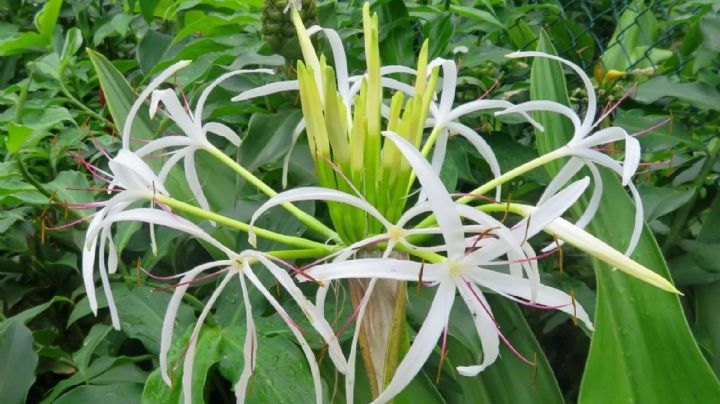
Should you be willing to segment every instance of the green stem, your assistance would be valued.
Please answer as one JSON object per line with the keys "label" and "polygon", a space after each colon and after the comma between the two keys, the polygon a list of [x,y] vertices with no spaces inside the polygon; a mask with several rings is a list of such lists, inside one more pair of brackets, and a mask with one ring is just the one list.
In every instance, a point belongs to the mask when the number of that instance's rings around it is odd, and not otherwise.
{"label": "green stem", "polygon": [[[201,218],[213,221],[219,224],[245,232],[248,232],[251,226],[246,223],[206,210],[172,198],[161,195],[156,195],[155,200],[172,208],[192,215]],[[258,236],[294,247],[301,249],[314,249],[323,250],[329,253],[335,250],[336,247],[327,245],[300,237],[293,236],[289,236],[253,226],[253,229]]]}
{"label": "green stem", "polygon": [[[477,195],[482,195],[507,182],[517,177],[556,159],[567,156],[564,148],[560,148],[527,162],[490,181],[470,192],[470,194]],[[434,215],[428,217],[416,226],[416,228],[425,228],[437,224]],[[464,196],[455,202],[466,204],[477,199],[472,196]]]}
{"label": "green stem", "polygon": [[[262,192],[271,197],[277,196],[277,192],[265,183],[220,150],[214,147],[206,149],[209,153],[234,170],[238,174]],[[325,237],[339,242],[341,240],[337,233],[322,223],[317,219],[288,202],[280,204],[296,217],[310,229]]]}
{"label": "green stem", "polygon": [[707,156],[705,161],[702,166],[700,171],[693,182],[692,187],[694,191],[692,196],[688,202],[684,204],[676,216],[670,231],[662,247],[663,252],[666,253],[672,248],[677,240],[687,228],[687,219],[694,206],[701,188],[708,175],[711,171],[717,160],[720,153],[720,139],[716,139],[709,147],[707,151]]}

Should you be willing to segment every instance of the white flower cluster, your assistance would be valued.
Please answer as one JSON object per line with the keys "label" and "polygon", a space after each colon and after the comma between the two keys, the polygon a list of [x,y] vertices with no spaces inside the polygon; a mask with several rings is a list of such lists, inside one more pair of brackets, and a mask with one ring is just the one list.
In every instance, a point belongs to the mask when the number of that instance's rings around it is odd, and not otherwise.
{"label": "white flower cluster", "polygon": [[[642,231],[642,207],[631,180],[640,160],[639,142],[616,126],[595,132],[596,97],[591,81],[579,67],[558,57],[538,52],[515,52],[508,57],[545,57],[564,63],[581,77],[589,97],[584,120],[569,107],[549,101],[531,101],[517,105],[502,100],[479,100],[454,107],[457,67],[452,60],[437,59],[428,65],[442,70],[442,85],[424,125],[438,136],[430,162],[414,145],[391,131],[383,132],[386,142],[392,142],[411,166],[421,191],[416,203],[393,224],[361,196],[319,187],[296,188],[274,195],[256,211],[246,229],[252,245],[257,233],[254,222],[271,207],[306,200],[318,200],[349,205],[362,210],[382,224],[385,231],[350,245],[336,244],[332,253],[304,271],[261,251],[234,252],[164,204],[171,197],[163,185],[170,171],[182,161],[187,182],[201,210],[212,211],[195,169],[194,153],[199,150],[219,152],[207,138],[211,132],[240,147],[240,137],[230,127],[217,122],[203,123],[203,106],[213,88],[232,75],[251,73],[273,73],[266,69],[234,71],[221,76],[203,91],[192,114],[185,108],[173,89],[159,89],[163,82],[190,62],[177,62],[162,73],[140,94],[124,124],[123,147],[109,163],[110,171],[101,173],[115,194],[108,200],[93,205],[102,208],[92,216],[83,251],[83,274],[91,308],[97,312],[94,282],[96,260],[115,328],[120,327],[107,276],[118,268],[118,258],[110,226],[119,221],[138,221],[173,228],[203,240],[227,255],[225,259],[200,265],[176,276],[180,280],[169,303],[163,324],[160,363],[164,380],[170,385],[167,356],[171,346],[174,322],[182,296],[193,281],[213,269],[224,274],[203,310],[192,333],[184,361],[183,386],[185,401],[189,403],[194,349],[204,319],[226,285],[237,277],[243,291],[247,328],[244,346],[245,366],[235,388],[238,403],[244,401],[247,385],[254,370],[257,339],[251,303],[248,297],[248,282],[258,290],[286,323],[304,351],[314,379],[318,404],[322,402],[320,375],[315,356],[296,323],[255,274],[253,266],[263,266],[302,309],[303,313],[327,345],[330,356],[338,371],[345,374],[347,402],[353,402],[354,372],[360,326],[378,278],[416,282],[436,290],[432,304],[405,357],[401,360],[390,383],[384,389],[375,402],[386,402],[399,393],[418,373],[447,328],[453,303],[458,295],[472,315],[483,350],[481,363],[458,366],[459,374],[474,377],[497,360],[502,333],[483,294],[489,291],[526,305],[562,311],[580,320],[590,331],[593,327],[585,310],[567,293],[542,284],[531,239],[543,231],[590,253],[631,274],[668,290],[674,290],[668,282],[628,258]],[[534,126],[541,128],[527,113],[534,111],[551,111],[565,116],[573,122],[575,133],[568,145],[540,158],[538,165],[562,157],[570,158],[534,206],[516,204],[516,211],[525,217],[511,226],[451,196],[439,178],[448,139],[453,135],[462,136],[472,144],[489,165],[495,179],[484,192],[495,189],[499,201],[501,184],[519,174],[502,172],[491,147],[476,131],[459,121],[464,115],[481,110],[496,110],[495,115],[518,113]],[[583,230],[598,209],[603,184],[596,165],[604,166],[618,173],[635,198],[637,213],[632,239],[625,256]],[[369,287],[357,310],[355,333],[347,357],[330,325],[324,316],[324,300],[331,282],[349,279],[370,279]],[[151,116],[161,110],[184,134],[160,137],[132,151],[130,139],[133,120],[149,97]],[[307,34],[323,33],[328,39],[334,55],[338,92],[348,107],[348,116],[363,77],[349,75],[342,42],[336,31],[312,26]],[[590,186],[590,178],[571,180],[585,166],[592,175],[593,190],[588,207],[575,225],[560,218]],[[414,96],[413,86],[388,76],[397,72],[415,78],[416,70],[402,66],[381,67],[382,87]],[[283,81],[257,87],[236,96],[235,102],[300,88],[297,81]],[[621,163],[596,150],[597,145],[625,141],[625,159]],[[438,256],[437,262],[392,258],[390,253],[398,248]],[[162,150],[169,157],[156,174],[144,161],[144,157]],[[355,253],[365,246],[382,244],[385,248],[380,258],[356,258]],[[296,282],[310,280],[319,286],[316,302],[307,299]],[[408,224],[432,216],[436,225],[419,228]],[[424,235],[435,235],[439,246],[413,242]],[[302,121],[296,130],[293,141],[305,130]],[[131,208],[135,203],[151,203],[153,207]],[[387,117],[391,107],[382,104],[382,113]]]}

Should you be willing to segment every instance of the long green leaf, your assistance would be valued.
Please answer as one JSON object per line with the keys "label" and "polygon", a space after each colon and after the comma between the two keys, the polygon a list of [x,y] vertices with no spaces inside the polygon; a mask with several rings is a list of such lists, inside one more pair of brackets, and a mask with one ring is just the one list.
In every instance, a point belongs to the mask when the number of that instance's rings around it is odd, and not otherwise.
{"label": "long green leaf", "polygon": [[[595,265],[598,289],[595,320],[596,330],[593,336],[580,393],[580,401],[586,403],[645,402],[659,403],[710,402],[720,397],[720,385],[702,355],[691,333],[677,296],[659,290],[617,271],[613,272],[611,267],[595,259]],[[601,207],[590,226],[590,231],[613,246],[622,250],[628,245],[634,208],[629,197],[614,174],[603,172],[604,193]],[[561,66],[556,62],[541,58],[534,60],[531,78],[531,94],[533,99],[549,99],[567,103],[567,96]],[[651,232],[646,227],[633,258],[666,278],[670,277],[666,264]],[[546,153],[565,144],[571,136],[571,131],[538,133],[538,148],[541,153]],[[536,117],[547,128],[557,128],[562,117],[545,115]],[[550,53],[556,53],[544,32],[538,44],[538,50]],[[548,167],[552,175],[557,167]]]}

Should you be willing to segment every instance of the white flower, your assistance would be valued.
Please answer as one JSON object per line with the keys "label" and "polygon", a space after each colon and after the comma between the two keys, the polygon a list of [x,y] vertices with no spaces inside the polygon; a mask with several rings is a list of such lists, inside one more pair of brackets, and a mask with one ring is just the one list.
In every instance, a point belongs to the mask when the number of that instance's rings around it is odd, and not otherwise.
{"label": "white flower", "polygon": [[[109,190],[116,193],[107,201],[85,204],[89,207],[102,207],[93,216],[88,227],[82,251],[82,272],[89,303],[92,311],[97,315],[97,301],[95,293],[93,274],[94,272],[96,253],[99,257],[99,271],[104,291],[107,299],[113,325],[117,330],[121,327],[107,277],[108,272],[112,274],[117,270],[118,262],[117,250],[113,241],[111,231],[111,225],[124,210],[135,202],[152,200],[157,194],[168,195],[162,183],[143,160],[127,150],[120,150],[117,156],[109,162],[110,173],[100,172],[109,183]],[[155,247],[154,232],[151,227],[151,243],[154,251]],[[108,255],[106,260],[106,244],[108,248]]]}
{"label": "white flower", "polygon": [[238,404],[244,402],[249,380],[255,370],[255,364],[257,344],[257,336],[246,281],[250,282],[267,300],[285,322],[300,344],[311,370],[318,404],[322,403],[322,388],[319,368],[314,354],[297,323],[290,317],[286,310],[256,276],[250,262],[258,262],[265,267],[298,304],[311,324],[321,335],[324,341],[328,344],[330,356],[338,370],[342,373],[347,372],[347,364],[333,330],[320,311],[306,298],[286,271],[273,262],[273,257],[257,251],[247,251],[237,254],[222,248],[229,258],[200,265],[178,276],[182,276],[170,300],[163,322],[160,356],[160,365],[163,379],[170,386],[172,382],[168,370],[167,356],[172,344],[173,328],[181,300],[188,287],[202,273],[214,268],[224,268],[219,271],[225,273],[223,278],[208,300],[198,319],[191,335],[183,365],[183,375],[182,379],[184,403],[192,404],[192,374],[197,340],[204,321],[215,302],[229,282],[236,276],[241,285],[246,315],[246,334],[243,351],[245,365],[239,379],[234,388]]}
{"label": "white flower", "polygon": [[[595,164],[607,167],[620,175],[622,179],[622,184],[630,189],[636,206],[636,212],[632,235],[626,252],[629,256],[636,247],[642,232],[643,224],[643,211],[642,202],[632,180],[640,161],[640,143],[620,127],[609,127],[591,134],[592,130],[606,117],[604,116],[594,122],[597,106],[597,100],[592,82],[580,67],[569,61],[559,57],[541,52],[528,51],[512,53],[506,56],[513,58],[530,57],[542,57],[558,61],[568,66],[579,75],[585,86],[588,97],[587,111],[583,120],[570,108],[557,102],[543,100],[526,102],[496,113],[496,115],[518,112],[543,111],[556,112],[570,119],[574,128],[573,137],[567,145],[551,153],[558,157],[568,156],[572,157],[550,183],[541,197],[539,203],[548,199],[570,181],[584,165],[588,167],[593,177],[594,191],[585,211],[576,224],[582,228],[588,224],[597,211],[602,194],[602,180]],[[622,164],[593,148],[610,142],[625,141],[625,158]]]}
{"label": "white flower", "polygon": [[212,153],[217,151],[214,145],[208,140],[207,135],[211,133],[225,138],[236,147],[240,147],[241,139],[230,127],[218,122],[202,123],[204,105],[212,90],[225,80],[236,75],[250,73],[257,73],[274,74],[270,69],[238,70],[229,72],[220,76],[204,89],[200,96],[192,113],[185,109],[174,90],[170,89],[156,90],[170,76],[191,62],[187,61],[181,61],[171,66],[159,75],[140,95],[131,109],[125,124],[123,132],[123,148],[130,149],[130,134],[132,122],[140,107],[147,97],[151,95],[150,112],[151,119],[156,113],[161,102],[165,106],[164,112],[178,127],[186,136],[174,135],[162,137],[151,141],[135,151],[136,155],[142,158],[158,151],[170,149],[171,156],[163,165],[158,177],[164,181],[172,168],[180,161],[184,159],[184,173],[188,184],[198,204],[204,209],[209,209],[208,201],[204,194],[198,177],[194,159],[195,151],[203,149]]}
{"label": "white flower", "polygon": [[[483,362],[477,365],[459,366],[458,371],[465,376],[475,375],[494,362],[498,354],[500,332],[479,286],[485,287],[514,300],[560,310],[575,316],[592,329],[589,318],[585,312],[569,295],[520,276],[488,270],[482,266],[497,265],[496,258],[507,254],[543,228],[575,202],[587,184],[587,180],[576,183],[547,202],[546,206],[536,209],[532,214],[532,220],[526,219],[512,232],[501,224],[496,232],[499,237],[484,243],[470,254],[466,254],[466,244],[461,216],[486,225],[498,225],[496,221],[471,208],[454,202],[429,164],[409,142],[392,133],[386,133],[387,138],[394,142],[410,163],[415,171],[435,215],[444,239],[447,261],[436,264],[423,264],[416,262],[386,258],[376,259],[363,259],[319,265],[305,272],[316,279],[323,281],[352,278],[389,279],[427,282],[437,285],[437,291],[427,316],[405,357],[398,366],[392,380],[375,402],[386,402],[399,393],[417,374],[433,350],[447,324],[456,292],[460,293],[473,316],[476,328],[483,347]],[[363,300],[363,306],[368,300],[367,294]]]}

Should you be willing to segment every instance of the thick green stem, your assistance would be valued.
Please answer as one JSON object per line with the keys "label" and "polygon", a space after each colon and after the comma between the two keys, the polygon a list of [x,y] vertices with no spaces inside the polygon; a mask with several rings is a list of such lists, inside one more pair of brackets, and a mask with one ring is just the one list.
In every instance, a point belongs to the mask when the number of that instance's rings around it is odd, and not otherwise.
{"label": "thick green stem", "polygon": [[[213,221],[219,224],[245,232],[249,231],[250,225],[246,223],[215,213],[163,195],[156,195],[155,200],[172,208],[192,215],[201,218]],[[257,235],[266,239],[282,243],[295,248],[304,249],[322,250],[330,253],[338,248],[300,237],[293,236],[289,236],[253,226],[253,229]]]}
{"label": "thick green stem", "polygon": [[[270,197],[276,196],[277,192],[265,183],[220,150],[214,147],[206,148],[209,153],[234,170],[238,174],[259,190]],[[325,237],[337,241],[341,241],[337,233],[312,216],[290,203],[283,203],[282,206],[295,216],[310,229]]]}

